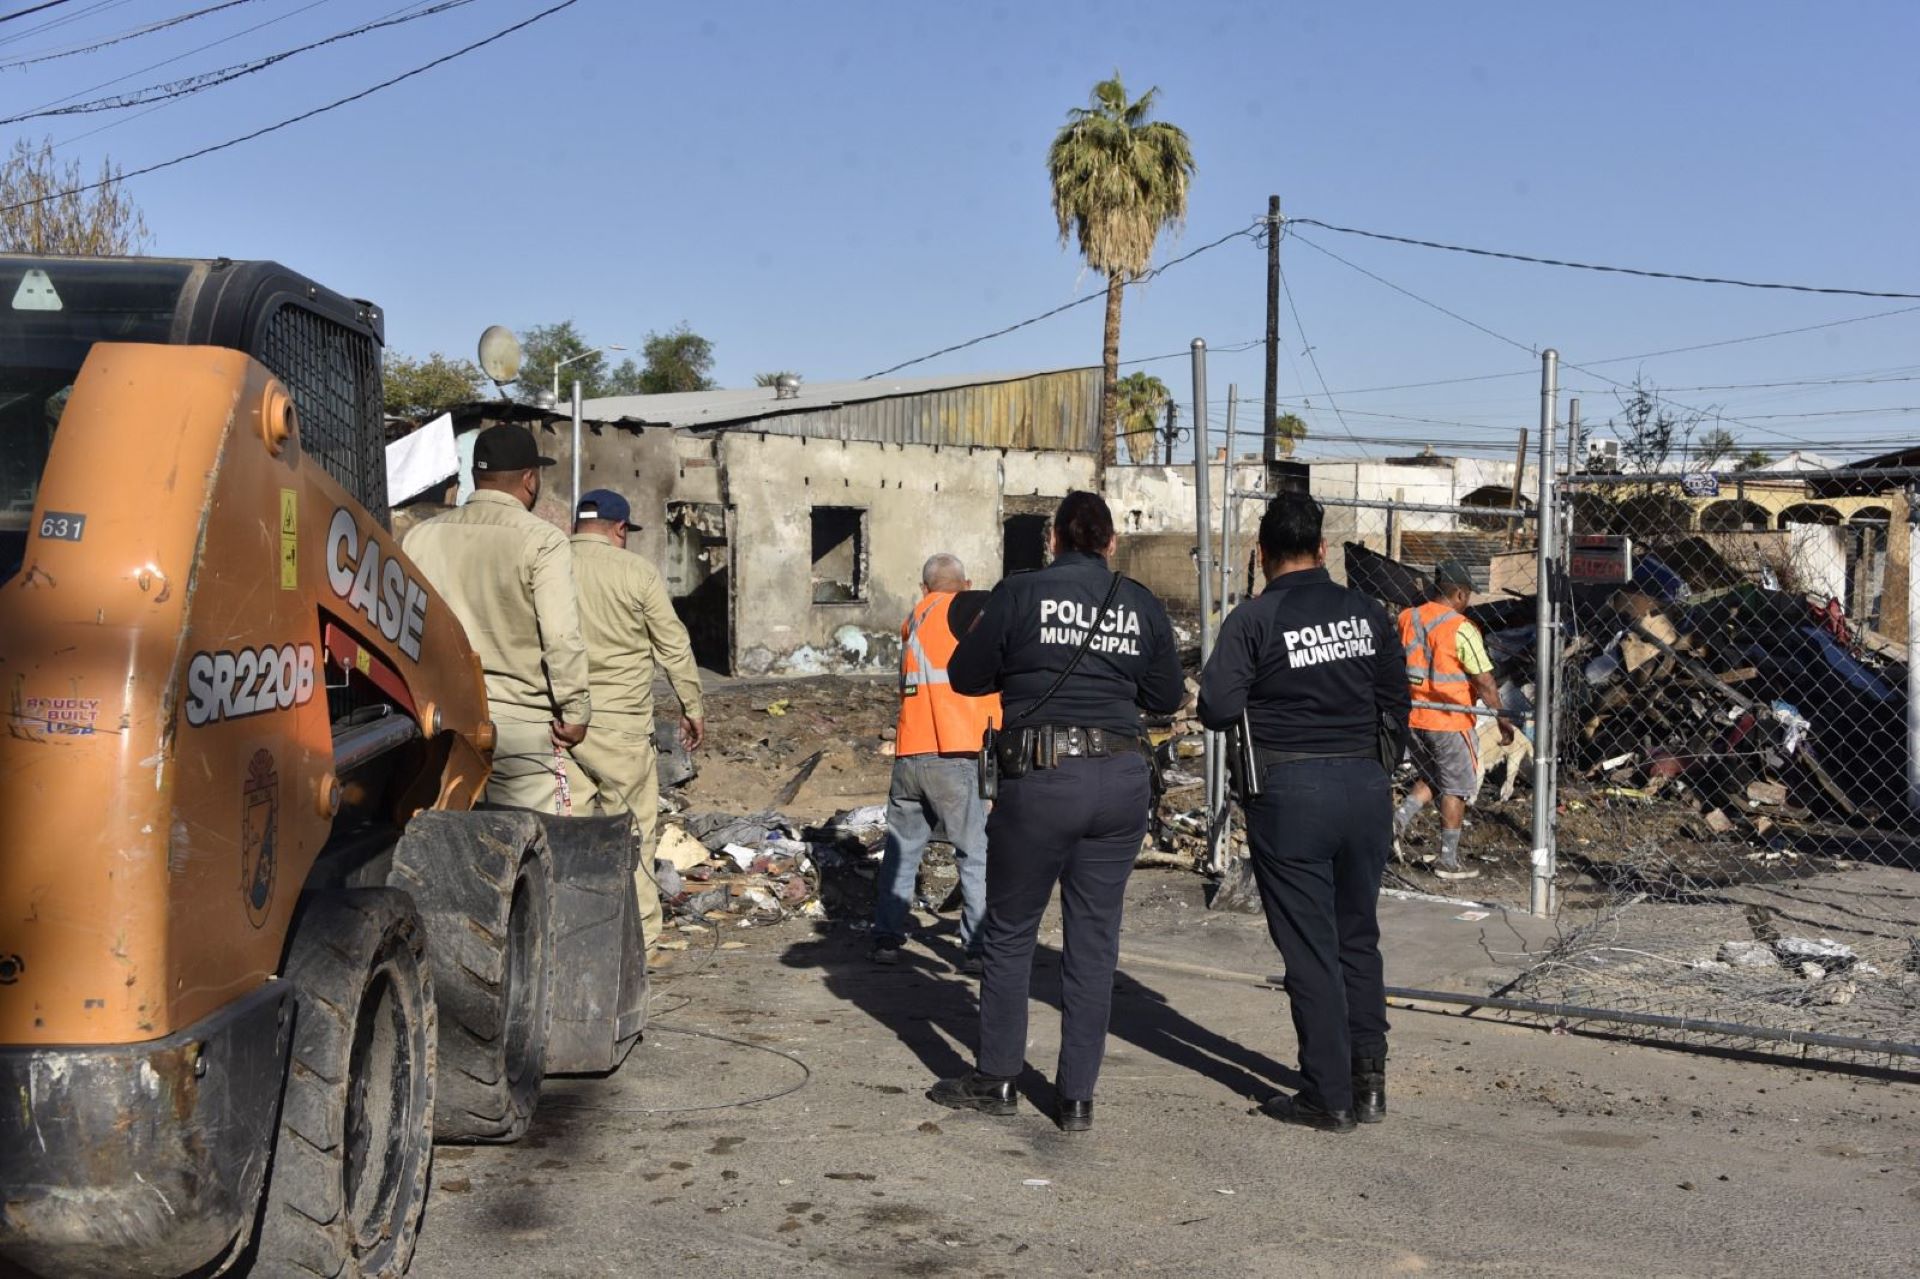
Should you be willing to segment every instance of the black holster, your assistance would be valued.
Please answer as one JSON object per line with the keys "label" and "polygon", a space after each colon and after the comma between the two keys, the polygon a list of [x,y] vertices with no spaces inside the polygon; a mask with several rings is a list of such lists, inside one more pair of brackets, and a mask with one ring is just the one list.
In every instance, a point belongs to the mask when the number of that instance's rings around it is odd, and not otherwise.
{"label": "black holster", "polygon": [[1234,799],[1244,807],[1261,794],[1261,766],[1254,743],[1248,715],[1244,710],[1239,718],[1226,732],[1226,758],[1229,791]]}

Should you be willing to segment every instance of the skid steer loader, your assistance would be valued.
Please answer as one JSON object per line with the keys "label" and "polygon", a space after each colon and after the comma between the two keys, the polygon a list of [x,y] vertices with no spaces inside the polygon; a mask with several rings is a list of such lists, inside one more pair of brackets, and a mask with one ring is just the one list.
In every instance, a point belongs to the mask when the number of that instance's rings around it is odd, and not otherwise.
{"label": "skid steer loader", "polygon": [[433,1140],[510,1141],[526,1130],[544,1073],[613,1070],[641,1032],[646,990],[627,818],[566,818],[478,808],[493,745],[480,669],[460,625],[388,533],[378,311],[266,261],[0,257],[0,671],[7,707],[0,747],[0,1262],[51,1275],[174,1276],[249,1267],[258,1274],[397,1275],[407,1267],[421,1219]]}

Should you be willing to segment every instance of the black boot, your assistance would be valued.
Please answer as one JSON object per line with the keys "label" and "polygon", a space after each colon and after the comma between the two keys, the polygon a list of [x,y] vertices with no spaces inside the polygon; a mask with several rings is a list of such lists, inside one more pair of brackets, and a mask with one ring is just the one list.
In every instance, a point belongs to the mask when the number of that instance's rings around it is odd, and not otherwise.
{"label": "black boot", "polygon": [[1281,1121],[1322,1131],[1338,1133],[1351,1133],[1357,1125],[1353,1110],[1330,1110],[1316,1100],[1300,1095],[1293,1098],[1279,1093],[1262,1104],[1262,1111],[1270,1117]]}
{"label": "black boot", "polygon": [[927,1094],[931,1100],[954,1109],[970,1109],[997,1116],[1007,1116],[1015,1113],[1016,1103],[1013,1079],[984,1076],[974,1069],[961,1077],[939,1080]]}
{"label": "black boot", "polygon": [[1387,1108],[1384,1057],[1354,1057],[1350,1063],[1355,1115],[1359,1123],[1378,1123],[1384,1120]]}
{"label": "black boot", "polygon": [[1059,1102],[1056,1118],[1058,1126],[1063,1132],[1077,1132],[1090,1130],[1093,1123],[1093,1101],[1075,1101],[1062,1098]]}

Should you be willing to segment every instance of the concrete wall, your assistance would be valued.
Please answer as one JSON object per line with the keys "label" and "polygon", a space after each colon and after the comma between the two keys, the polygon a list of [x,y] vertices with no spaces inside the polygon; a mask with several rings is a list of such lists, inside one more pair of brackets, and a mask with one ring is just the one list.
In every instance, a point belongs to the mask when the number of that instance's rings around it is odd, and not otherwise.
{"label": "concrete wall", "polygon": [[[731,522],[734,670],[749,675],[897,669],[900,625],[920,591],[920,571],[928,555],[945,550],[962,558],[977,588],[991,587],[1002,574],[1002,492],[1060,495],[1091,478],[1091,461],[1082,455],[840,441],[732,432],[719,437],[717,446]],[[811,510],[816,507],[853,508],[865,512],[861,598],[846,602],[813,602]]]}
{"label": "concrete wall", "polygon": [[[610,488],[628,499],[633,511],[633,521],[644,526],[630,535],[628,548],[659,564],[666,553],[666,503],[677,482],[679,445],[672,431],[662,428],[639,428],[590,423],[583,425],[582,491]],[[557,464],[544,472],[542,494],[533,512],[568,533],[572,532],[572,424],[562,421],[531,427],[543,455],[556,459]]]}

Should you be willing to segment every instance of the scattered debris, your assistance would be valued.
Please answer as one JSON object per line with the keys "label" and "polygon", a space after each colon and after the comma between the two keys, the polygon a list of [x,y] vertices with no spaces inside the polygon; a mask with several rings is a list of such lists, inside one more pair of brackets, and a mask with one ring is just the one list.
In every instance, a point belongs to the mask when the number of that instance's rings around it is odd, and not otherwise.
{"label": "scattered debris", "polygon": [[1716,956],[1720,962],[1736,967],[1759,968],[1776,968],[1778,963],[1773,947],[1764,942],[1747,940],[1734,940],[1721,943]]}

